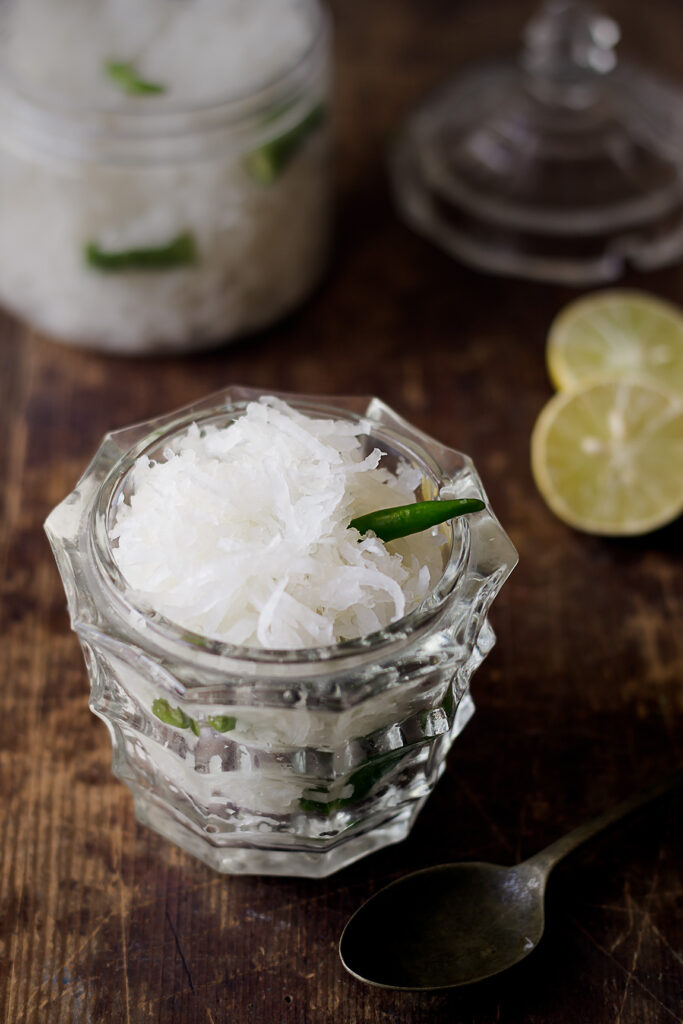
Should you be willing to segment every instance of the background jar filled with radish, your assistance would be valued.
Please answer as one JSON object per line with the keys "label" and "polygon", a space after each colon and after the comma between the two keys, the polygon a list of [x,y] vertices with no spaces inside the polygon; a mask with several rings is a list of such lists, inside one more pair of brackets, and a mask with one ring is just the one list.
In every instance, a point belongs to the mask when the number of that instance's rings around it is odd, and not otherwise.
{"label": "background jar filled with radish", "polygon": [[324,268],[329,236],[329,23],[315,0],[148,0],[142,10],[135,0],[61,0],[0,0],[0,303],[56,340],[122,354],[187,351],[217,345],[268,325],[295,307],[315,286]]}

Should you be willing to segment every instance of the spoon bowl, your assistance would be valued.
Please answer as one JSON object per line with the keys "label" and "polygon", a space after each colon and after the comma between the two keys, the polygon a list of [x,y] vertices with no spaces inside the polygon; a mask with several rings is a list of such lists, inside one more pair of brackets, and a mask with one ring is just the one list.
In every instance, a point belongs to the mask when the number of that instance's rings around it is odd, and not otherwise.
{"label": "spoon bowl", "polygon": [[510,868],[489,863],[447,864],[417,872],[400,879],[378,892],[348,922],[340,943],[340,955],[347,970],[358,978],[378,986],[414,990],[453,987],[485,979],[514,965],[534,949],[543,934],[545,876],[532,861]]}
{"label": "spoon bowl", "polygon": [[481,862],[446,864],[417,871],[386,886],[360,907],[347,923],[340,940],[340,957],[347,970],[360,980],[379,987],[413,990],[433,990],[460,986],[489,978],[520,962],[538,945],[544,930],[544,900],[547,878],[555,865],[578,846],[646,803],[682,786],[682,769],[657,784],[636,794],[594,820],[580,826],[520,865],[507,867]]}

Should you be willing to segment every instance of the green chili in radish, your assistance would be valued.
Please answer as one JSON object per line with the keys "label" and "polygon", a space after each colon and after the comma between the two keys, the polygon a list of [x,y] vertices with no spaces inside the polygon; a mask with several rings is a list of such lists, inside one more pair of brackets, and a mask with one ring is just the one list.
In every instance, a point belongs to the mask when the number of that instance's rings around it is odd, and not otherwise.
{"label": "green chili in radish", "polygon": [[109,61],[105,65],[105,70],[110,79],[120,87],[122,91],[130,95],[157,95],[165,92],[165,86],[159,83],[142,79],[131,62]]}
{"label": "green chili in radish", "polygon": [[258,183],[266,186],[272,184],[284,171],[307,139],[325,121],[326,111],[322,104],[318,104],[297,124],[285,132],[268,141],[247,155],[245,165],[248,173]]}
{"label": "green chili in radish", "polygon": [[195,263],[197,259],[197,249],[194,237],[191,232],[186,231],[178,235],[165,245],[154,248],[150,247],[115,251],[104,250],[96,243],[89,243],[85,249],[85,257],[88,265],[99,271],[111,272],[128,271],[149,271],[170,269]]}
{"label": "green chili in radish", "polygon": [[382,540],[386,542],[423,531],[453,518],[482,510],[485,506],[480,499],[454,499],[423,501],[376,511],[353,519],[349,525],[363,534],[371,531]]}

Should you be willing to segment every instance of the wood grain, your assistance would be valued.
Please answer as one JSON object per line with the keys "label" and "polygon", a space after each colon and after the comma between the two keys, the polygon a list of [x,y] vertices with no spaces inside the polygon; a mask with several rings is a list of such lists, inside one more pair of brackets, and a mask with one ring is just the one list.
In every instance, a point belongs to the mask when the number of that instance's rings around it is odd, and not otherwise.
{"label": "wood grain", "polygon": [[[3,799],[0,838],[0,1007],[10,1024],[248,1024],[669,1024],[683,1019],[683,844],[680,801],[668,800],[597,841],[557,871],[549,889],[547,934],[539,950],[509,974],[471,990],[426,996],[374,991],[346,977],[335,951],[341,928],[358,903],[387,881],[409,870],[446,860],[472,858],[509,863],[526,856],[581,821],[679,765],[683,751],[683,604],[681,522],[646,538],[620,542],[579,535],[560,524],[539,499],[530,476],[527,443],[535,417],[550,394],[543,357],[546,328],[571,291],[486,277],[453,263],[398,223],[389,200],[383,165],[385,141],[411,103],[458,64],[511,46],[532,3],[464,0],[335,0],[338,68],[338,229],[332,269],[313,300],[284,323],[248,341],[188,359],[116,360],[68,349],[0,315],[0,789]],[[520,552],[520,563],[493,610],[499,644],[473,681],[478,713],[452,751],[448,770],[409,839],[324,881],[220,877],[135,823],[128,791],[111,776],[109,737],[87,708],[87,681],[76,639],[69,631],[63,592],[41,525],[48,511],[71,489],[105,431],[175,408],[227,383],[322,393],[377,393],[420,427],[475,457],[496,510]],[[677,1],[614,0],[603,5],[619,17],[632,52],[678,75],[683,14]],[[683,304],[683,267],[627,280]]]}

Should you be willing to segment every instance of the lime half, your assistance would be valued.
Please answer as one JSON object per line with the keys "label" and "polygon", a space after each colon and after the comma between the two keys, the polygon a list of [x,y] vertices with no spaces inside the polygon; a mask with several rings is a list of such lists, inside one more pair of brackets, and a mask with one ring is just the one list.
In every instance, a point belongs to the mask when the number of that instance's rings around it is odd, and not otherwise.
{"label": "lime half", "polygon": [[558,390],[569,391],[600,380],[630,377],[683,394],[683,314],[674,306],[658,298],[634,291],[606,290],[591,294],[566,306],[551,324],[547,347],[547,364],[551,379]]}
{"label": "lime half", "polygon": [[573,392],[556,394],[543,409],[534,427],[531,443],[532,472],[539,491],[553,512],[568,525],[587,532],[612,536],[637,535],[651,531],[677,518],[683,511],[683,398],[658,387],[634,381],[620,380],[590,385]]}

